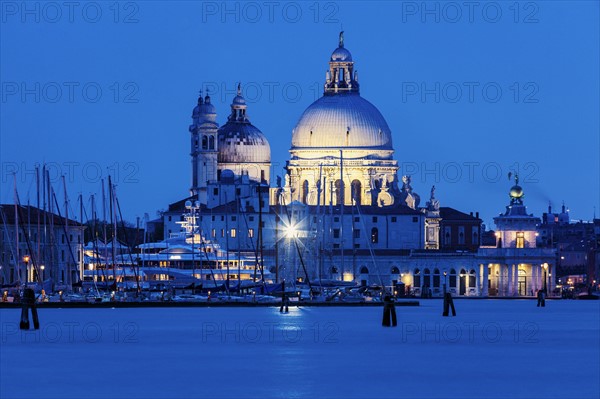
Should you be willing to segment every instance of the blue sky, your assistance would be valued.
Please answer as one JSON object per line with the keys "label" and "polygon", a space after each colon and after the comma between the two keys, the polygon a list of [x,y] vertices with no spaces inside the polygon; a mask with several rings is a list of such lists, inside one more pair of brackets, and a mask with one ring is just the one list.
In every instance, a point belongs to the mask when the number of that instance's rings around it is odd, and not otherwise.
{"label": "blue sky", "polygon": [[600,215],[599,34],[599,9],[597,1],[477,2],[470,8],[462,2],[174,2],[80,2],[70,10],[64,3],[2,2],[0,30],[0,132],[0,201],[12,202],[12,173],[16,171],[21,201],[35,201],[35,185],[32,173],[36,163],[49,162],[55,188],[63,195],[59,175],[65,173],[70,199],[100,192],[99,178],[112,174],[126,219],[133,220],[146,212],[150,214],[187,195],[190,184],[189,125],[200,87],[211,89],[220,124],[225,121],[237,82],[242,81],[251,121],[266,134],[272,147],[273,175],[280,175],[288,155],[292,129],[305,108],[321,94],[328,58],[337,45],[338,33],[343,23],[346,46],[352,53],[361,83],[361,95],[377,106],[390,126],[401,173],[413,174],[413,187],[425,201],[433,184],[442,206],[450,206],[466,212],[479,211],[488,224],[508,203],[508,171],[519,171],[529,210],[540,217],[550,201],[558,208],[564,200],[576,220]]}

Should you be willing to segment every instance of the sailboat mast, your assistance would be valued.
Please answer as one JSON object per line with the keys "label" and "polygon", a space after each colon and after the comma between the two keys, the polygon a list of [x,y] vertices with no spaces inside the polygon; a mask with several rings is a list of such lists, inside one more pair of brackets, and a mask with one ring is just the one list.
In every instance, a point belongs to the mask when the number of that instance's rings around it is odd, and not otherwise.
{"label": "sailboat mast", "polygon": [[339,196],[341,205],[340,210],[340,237],[341,259],[341,267],[342,279],[345,272],[344,257],[344,230],[343,232],[344,223],[345,187],[343,177],[343,152],[344,151],[340,150],[340,189],[341,191]]}
{"label": "sailboat mast", "polygon": [[46,170],[45,163],[42,169],[42,174],[41,178],[42,182],[42,190],[43,212],[43,227],[44,235],[43,233],[44,238],[42,251],[43,255],[43,264],[48,264],[47,255],[47,212],[46,191],[45,176]]}
{"label": "sailboat mast", "polygon": [[278,235],[279,231],[279,223],[281,208],[281,188],[279,188],[278,193],[277,202],[279,206],[279,212],[275,212],[275,284],[278,284],[279,276],[279,239]]}
{"label": "sailboat mast", "polygon": [[315,235],[316,244],[315,248],[316,252],[317,271],[318,271],[320,285],[322,278],[322,247],[321,240],[319,239],[323,232],[321,223],[322,219],[321,210],[321,203],[322,181],[322,161],[319,167],[319,179],[317,189],[317,208],[316,213],[319,224],[316,228],[316,237]]}
{"label": "sailboat mast", "polygon": [[[69,251],[72,252],[71,244],[68,236],[67,235],[69,230],[68,221],[69,216],[68,211],[68,200],[67,193],[65,175],[62,176],[64,197],[65,217],[64,224],[65,230],[65,234],[69,247]],[[72,273],[71,266],[72,268],[71,262],[67,259],[67,277],[66,281],[68,285],[68,292],[72,291]]]}
{"label": "sailboat mast", "polygon": [[264,285],[264,252],[263,233],[263,229],[262,208],[263,204],[262,195],[262,183],[259,183],[259,191],[258,195],[259,207],[258,232],[258,239],[260,254],[260,262],[261,278]]}
{"label": "sailboat mast", "polygon": [[112,230],[111,245],[111,262],[113,273],[113,282],[116,287],[116,279],[115,258],[115,248],[116,234],[116,230],[113,225],[114,220],[113,211],[113,196],[112,191],[113,187],[112,184],[111,177],[109,174],[108,179],[109,215]]}
{"label": "sailboat mast", "polygon": [[16,174],[17,173],[13,174],[14,180],[14,204],[15,226],[15,236],[16,256],[15,260],[18,272],[20,283],[21,281],[21,275],[20,271],[21,269],[20,265],[21,257],[20,259],[19,242],[19,231],[18,206],[17,185],[17,181]]}
{"label": "sailboat mast", "polygon": [[[57,256],[59,256],[55,253],[56,247],[56,238],[54,234],[54,204],[52,200],[53,190],[50,181],[50,174],[48,169],[46,169],[46,182],[47,188],[46,192],[48,201],[48,208],[50,219],[49,223],[50,243],[50,264],[52,265],[52,269],[54,273],[51,272],[51,276],[54,275],[55,277],[58,272],[57,262],[55,261]],[[53,286],[54,289],[54,283]]]}
{"label": "sailboat mast", "polygon": [[104,253],[104,269],[106,268],[107,264],[107,260],[108,256],[106,244],[107,242],[106,219],[106,200],[105,189],[104,180],[103,178],[101,182],[102,196],[102,210],[103,224],[102,222],[103,230]]}
{"label": "sailboat mast", "polygon": [[[79,272],[80,280],[82,283],[83,279],[84,259],[83,241],[84,242],[83,238],[82,236],[78,243],[79,245]],[[83,197],[81,192],[79,196],[80,206],[80,223],[82,227],[83,225]],[[83,234],[83,230],[82,228],[82,232]]]}
{"label": "sailboat mast", "polygon": [[[37,211],[37,227],[36,242],[37,246],[36,251],[36,258],[39,263],[41,259],[40,253],[41,245],[40,243],[41,237],[41,230],[40,223],[41,225],[40,216],[40,187],[39,166],[36,166],[36,197],[37,201],[36,205]],[[43,280],[43,275],[42,278]]]}

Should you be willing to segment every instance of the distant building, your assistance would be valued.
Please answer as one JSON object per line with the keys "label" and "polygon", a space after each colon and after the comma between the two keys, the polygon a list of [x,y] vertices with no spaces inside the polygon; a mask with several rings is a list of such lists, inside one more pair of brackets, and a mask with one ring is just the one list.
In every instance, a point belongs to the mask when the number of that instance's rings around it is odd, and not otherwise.
{"label": "distant building", "polygon": [[0,285],[12,285],[20,283],[38,281],[40,277],[44,280],[50,280],[52,287],[62,287],[80,281],[83,256],[83,233],[85,227],[78,222],[32,206],[16,206],[12,204],[0,205]]}
{"label": "distant building", "polygon": [[461,212],[452,208],[446,207],[440,207],[440,236],[439,240],[441,249],[446,250],[463,250],[472,252],[476,252],[481,244],[481,226],[482,222],[477,211],[475,216]]}
{"label": "distant building", "polygon": [[592,222],[578,221],[572,221],[568,210],[563,203],[560,213],[553,213],[550,204],[547,212],[543,214],[541,222],[538,226],[538,246],[555,249],[557,253],[557,277],[564,286],[570,280],[572,285],[578,282],[583,285],[597,285],[600,265],[599,255],[600,247],[600,220],[595,218]]}

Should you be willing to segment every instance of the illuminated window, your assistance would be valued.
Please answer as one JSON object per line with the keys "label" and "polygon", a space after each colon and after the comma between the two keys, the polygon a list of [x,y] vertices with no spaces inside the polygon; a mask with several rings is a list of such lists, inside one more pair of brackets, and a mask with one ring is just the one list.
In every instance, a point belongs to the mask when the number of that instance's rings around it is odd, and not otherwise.
{"label": "illuminated window", "polygon": [[216,229],[212,229],[212,234],[211,234],[213,238],[216,238]]}
{"label": "illuminated window", "polygon": [[371,242],[374,243],[378,243],[378,230],[375,226],[371,231]]}
{"label": "illuminated window", "polygon": [[232,228],[230,232],[230,236],[233,238],[237,237],[236,236],[236,229],[234,228]]}
{"label": "illuminated window", "polygon": [[525,243],[524,236],[524,232],[517,232],[516,235],[516,248],[524,248],[524,241]]}
{"label": "illuminated window", "polygon": [[250,228],[249,230],[248,228],[248,236],[249,238],[253,238],[254,236],[254,229]]}

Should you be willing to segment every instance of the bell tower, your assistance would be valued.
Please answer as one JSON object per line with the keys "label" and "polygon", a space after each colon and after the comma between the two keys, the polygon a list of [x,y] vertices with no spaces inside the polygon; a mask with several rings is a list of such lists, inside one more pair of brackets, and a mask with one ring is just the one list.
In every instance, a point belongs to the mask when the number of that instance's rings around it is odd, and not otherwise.
{"label": "bell tower", "polygon": [[197,105],[194,109],[192,116],[193,122],[188,129],[191,134],[192,179],[191,194],[197,197],[201,203],[206,203],[207,199],[207,189],[209,181],[215,181],[217,177],[217,162],[218,148],[217,133],[218,125],[216,121],[216,109],[211,103],[210,97],[207,94],[203,99],[201,91]]}

